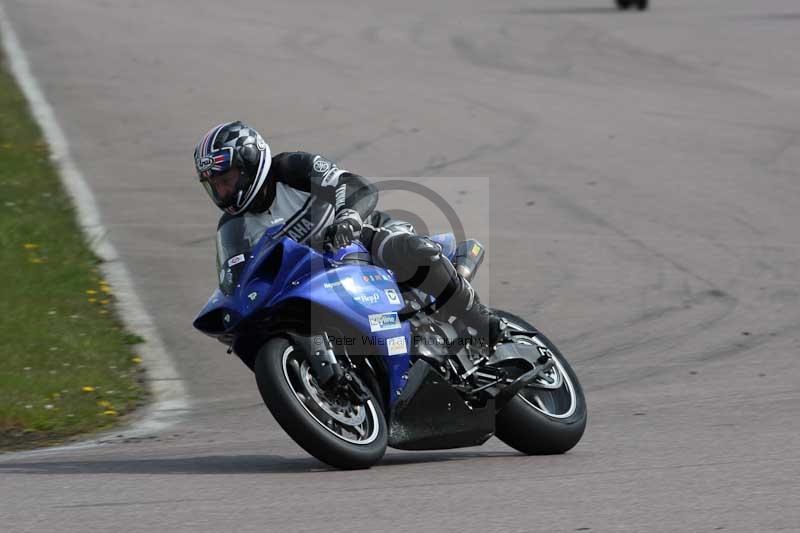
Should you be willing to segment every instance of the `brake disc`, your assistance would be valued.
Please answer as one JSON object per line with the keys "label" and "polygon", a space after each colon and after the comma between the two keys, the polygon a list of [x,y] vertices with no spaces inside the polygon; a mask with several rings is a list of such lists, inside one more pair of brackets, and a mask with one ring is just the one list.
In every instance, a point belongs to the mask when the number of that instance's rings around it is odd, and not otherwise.
{"label": "brake disc", "polygon": [[352,426],[357,426],[363,423],[366,418],[366,409],[360,405],[354,405],[350,402],[337,397],[332,397],[330,393],[321,389],[311,373],[307,362],[303,361],[301,368],[301,376],[307,392],[319,407],[327,414],[335,420],[345,425]]}

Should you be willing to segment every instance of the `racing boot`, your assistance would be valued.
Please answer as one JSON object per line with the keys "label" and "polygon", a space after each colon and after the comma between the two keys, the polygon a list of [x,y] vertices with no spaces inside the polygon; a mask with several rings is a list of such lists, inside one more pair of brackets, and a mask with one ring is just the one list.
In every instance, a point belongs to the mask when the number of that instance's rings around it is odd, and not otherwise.
{"label": "racing boot", "polygon": [[479,340],[491,348],[504,339],[507,325],[505,321],[496,314],[488,307],[481,303],[476,293],[468,281],[459,275],[458,281],[461,286],[455,294],[451,297],[454,302],[445,304],[462,324],[466,327],[466,331],[459,332]]}
{"label": "racing boot", "polygon": [[430,264],[427,274],[418,286],[422,291],[432,295],[436,298],[438,309],[437,313],[446,319],[453,315],[457,320],[455,324],[461,336],[478,339],[491,348],[503,339],[505,335],[506,323],[488,307],[482,304],[472,286],[456,269],[447,257],[440,254]]}
{"label": "racing boot", "polygon": [[449,259],[441,253],[441,247],[429,238],[411,233],[400,233],[383,237],[376,249],[384,265],[393,270],[400,282],[407,286],[417,288],[436,299],[438,315],[446,320],[453,315],[457,318],[456,324],[464,327],[458,328],[460,336],[480,339],[491,348],[503,339],[506,323],[487,307],[481,304],[474,290],[468,281],[460,275]]}

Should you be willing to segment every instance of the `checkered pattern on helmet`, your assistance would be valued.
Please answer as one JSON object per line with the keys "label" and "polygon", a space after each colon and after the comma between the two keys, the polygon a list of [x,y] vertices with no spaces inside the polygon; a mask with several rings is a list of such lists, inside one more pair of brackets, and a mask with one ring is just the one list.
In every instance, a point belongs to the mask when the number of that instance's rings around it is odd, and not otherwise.
{"label": "checkered pattern on helmet", "polygon": [[249,144],[256,144],[258,136],[256,131],[244,125],[240,122],[236,122],[228,125],[221,131],[217,138],[214,148],[229,147],[237,148]]}

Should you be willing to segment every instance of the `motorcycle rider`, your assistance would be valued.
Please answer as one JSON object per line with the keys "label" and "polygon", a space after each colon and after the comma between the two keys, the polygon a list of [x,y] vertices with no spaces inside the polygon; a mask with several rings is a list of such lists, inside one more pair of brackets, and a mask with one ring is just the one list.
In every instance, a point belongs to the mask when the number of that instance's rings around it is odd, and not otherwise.
{"label": "motorcycle rider", "polygon": [[493,347],[502,337],[505,323],[479,300],[474,290],[442,253],[439,245],[427,237],[415,234],[411,224],[391,218],[375,209],[378,199],[377,189],[361,176],[337,167],[335,163],[321,156],[304,152],[285,152],[272,156],[268,145],[257,131],[239,120],[220,124],[210,129],[201,139],[194,152],[195,167],[199,180],[217,207],[224,211],[219,226],[233,217],[246,216],[251,226],[263,229],[276,223],[284,222],[282,233],[297,241],[310,244],[321,240],[336,247],[346,246],[357,239],[371,252],[373,262],[393,271],[400,285],[416,288],[436,298],[440,313],[460,319],[469,334]]}

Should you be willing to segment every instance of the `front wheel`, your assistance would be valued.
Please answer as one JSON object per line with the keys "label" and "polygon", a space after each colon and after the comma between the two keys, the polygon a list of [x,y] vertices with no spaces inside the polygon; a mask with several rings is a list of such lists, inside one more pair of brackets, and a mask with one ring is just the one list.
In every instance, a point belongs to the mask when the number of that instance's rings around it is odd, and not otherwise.
{"label": "front wheel", "polygon": [[299,445],[316,458],[334,467],[345,469],[369,468],[383,457],[387,444],[387,424],[374,394],[355,373],[351,373],[359,389],[369,398],[365,401],[355,401],[343,392],[324,390],[317,382],[304,352],[285,338],[272,338],[260,349],[255,362],[255,375],[259,390],[266,405],[278,423]]}
{"label": "front wheel", "polygon": [[[530,337],[516,336],[516,342],[535,345],[549,352],[555,363],[548,377],[550,382],[535,381],[524,388],[501,409],[496,418],[496,436],[510,446],[523,453],[531,455],[556,454],[564,453],[574,447],[583,435],[587,421],[586,403],[582,388],[574,371],[555,345],[540,333]],[[498,315],[506,319],[511,329],[526,331],[537,331],[535,327],[511,313],[496,311]]]}

